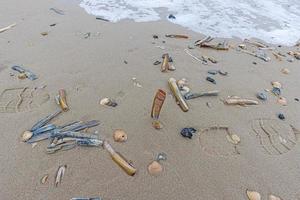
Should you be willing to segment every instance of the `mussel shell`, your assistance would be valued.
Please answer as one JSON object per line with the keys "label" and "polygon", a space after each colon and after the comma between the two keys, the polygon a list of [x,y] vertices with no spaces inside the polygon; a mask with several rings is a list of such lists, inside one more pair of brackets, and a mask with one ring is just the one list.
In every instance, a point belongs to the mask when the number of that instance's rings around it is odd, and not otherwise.
{"label": "mussel shell", "polygon": [[28,141],[33,135],[33,133],[29,131],[24,131],[21,137],[21,140],[24,142]]}

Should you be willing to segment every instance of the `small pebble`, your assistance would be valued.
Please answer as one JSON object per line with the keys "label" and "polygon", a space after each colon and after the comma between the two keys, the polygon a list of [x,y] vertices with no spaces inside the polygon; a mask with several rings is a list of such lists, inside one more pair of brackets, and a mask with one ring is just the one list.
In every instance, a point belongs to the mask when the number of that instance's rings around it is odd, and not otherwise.
{"label": "small pebble", "polygon": [[298,98],[294,98],[295,101],[299,102],[299,99]]}
{"label": "small pebble", "polygon": [[154,40],[155,39],[156,39],[160,38],[156,35],[153,35]]}
{"label": "small pebble", "polygon": [[274,95],[279,96],[280,96],[281,92],[280,88],[273,87],[272,92]]}
{"label": "small pebble", "polygon": [[160,61],[156,61],[152,64],[154,65],[158,65],[162,63]]}
{"label": "small pebble", "polygon": [[128,64],[129,63],[125,60],[124,59],[124,64]]}
{"label": "small pebble", "polygon": [[167,17],[170,19],[176,19],[176,17],[172,14],[171,14]]}
{"label": "small pebble", "polygon": [[227,76],[228,74],[229,73],[221,70],[218,71],[218,72],[220,75]]}
{"label": "small pebble", "polygon": [[210,108],[212,107],[212,104],[210,102],[206,102],[207,107]]}
{"label": "small pebble", "polygon": [[255,65],[257,65],[257,63],[255,62],[251,62]]}
{"label": "small pebble", "polygon": [[278,118],[282,120],[286,119],[285,118],[285,117],[281,112],[279,115],[278,113]]}
{"label": "small pebble", "polygon": [[214,84],[216,84],[216,82],[213,78],[209,77],[207,77],[206,80]]}
{"label": "small pebble", "polygon": [[260,93],[256,93],[258,94],[256,95],[258,99],[265,101],[267,100],[267,95],[265,93],[259,92]]}
{"label": "small pebble", "polygon": [[50,24],[51,27],[56,26],[56,23],[52,24]]}
{"label": "small pebble", "polygon": [[294,63],[294,59],[292,58],[288,58],[287,61],[292,63],[293,61]]}
{"label": "small pebble", "polygon": [[214,75],[218,74],[218,70],[208,70],[208,73],[212,75]]}
{"label": "small pebble", "polygon": [[188,128],[184,128],[180,131],[182,132],[180,132],[183,137],[188,137],[186,138],[192,139],[194,132],[195,134],[197,130],[194,128],[190,127]]}

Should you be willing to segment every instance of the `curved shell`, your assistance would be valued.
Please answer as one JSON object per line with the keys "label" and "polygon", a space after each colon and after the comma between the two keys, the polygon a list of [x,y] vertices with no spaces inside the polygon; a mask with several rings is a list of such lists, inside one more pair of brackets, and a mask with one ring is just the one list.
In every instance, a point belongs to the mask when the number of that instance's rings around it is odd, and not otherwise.
{"label": "curved shell", "polygon": [[255,191],[250,191],[248,190],[246,191],[248,199],[251,200],[261,200],[261,195],[259,193]]}
{"label": "curved shell", "polygon": [[281,198],[273,195],[269,195],[269,196],[268,200],[281,200]]}
{"label": "curved shell", "polygon": [[125,142],[127,139],[127,135],[124,130],[120,129],[119,129],[115,130],[115,131],[113,135],[114,141],[119,142]]}
{"label": "curved shell", "polygon": [[21,137],[21,140],[24,142],[28,141],[33,135],[33,133],[29,131],[24,131]]}
{"label": "curved shell", "polygon": [[154,175],[154,176],[159,174],[163,171],[163,167],[162,166],[159,162],[155,161],[154,161],[148,165],[148,170],[149,174]]}

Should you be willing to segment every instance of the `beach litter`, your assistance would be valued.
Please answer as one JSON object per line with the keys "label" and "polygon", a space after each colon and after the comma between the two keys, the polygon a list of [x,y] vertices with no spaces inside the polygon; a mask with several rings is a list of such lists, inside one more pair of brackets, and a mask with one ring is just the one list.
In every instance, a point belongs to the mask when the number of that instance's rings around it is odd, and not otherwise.
{"label": "beach litter", "polygon": [[63,15],[65,14],[64,11],[56,8],[51,8],[48,10],[55,12],[56,14]]}
{"label": "beach litter", "polygon": [[99,105],[104,105],[114,107],[116,107],[118,104],[115,102],[116,101],[107,97],[103,98],[102,98],[99,103],[101,104]]}
{"label": "beach litter", "polygon": [[150,175],[155,176],[159,175],[163,170],[163,166],[161,165],[161,161],[165,161],[167,160],[167,156],[166,154],[162,152],[163,153],[159,153],[154,161],[151,162],[148,166],[148,171]]}
{"label": "beach litter", "polygon": [[246,194],[249,200],[261,200],[261,196],[258,192],[254,191],[251,191],[247,189],[246,192]]}
{"label": "beach litter", "polygon": [[180,133],[182,136],[187,138],[192,139],[192,138],[195,132],[196,134],[197,130],[195,128],[191,127],[185,127],[187,128],[183,128]]}
{"label": "beach litter", "polygon": [[56,173],[55,180],[55,184],[54,182],[55,187],[59,186],[57,185],[60,184],[65,173],[67,166],[68,165],[62,165],[61,167],[60,165]]}
{"label": "beach litter", "polygon": [[16,26],[16,23],[14,23],[10,25],[0,29],[0,33],[4,32]]}
{"label": "beach litter", "polygon": [[171,14],[167,17],[170,19],[176,19],[176,17],[172,14]]}
{"label": "beach litter", "polygon": [[64,112],[65,110],[65,112],[69,110],[69,107],[66,100],[66,91],[64,89],[60,89],[58,92],[58,94],[55,98],[57,105],[59,105]]}
{"label": "beach litter", "polygon": [[116,129],[118,130],[115,130],[113,134],[113,138],[115,142],[126,142],[128,137],[125,131],[121,129]]}
{"label": "beach litter", "polygon": [[29,80],[33,80],[32,81],[37,79],[38,78],[37,75],[36,75],[32,72],[30,70],[23,68],[25,67],[17,66],[12,66],[11,69],[20,73],[20,74],[24,74]]}
{"label": "beach litter", "polygon": [[176,79],[172,78],[171,77],[168,81],[168,82],[170,89],[176,100],[176,102],[181,108],[184,112],[186,112],[190,109],[189,108],[186,102],[179,89],[177,84]]}
{"label": "beach litter", "polygon": [[296,59],[300,60],[300,52],[293,51],[289,51],[288,54],[295,57]]}
{"label": "beach litter", "polygon": [[151,112],[151,118],[153,119],[152,124],[152,126],[156,129],[161,129],[162,127],[162,125],[160,121],[159,122],[159,117],[161,109],[164,103],[166,96],[166,92],[160,89],[156,92],[155,98],[154,96]]}
{"label": "beach litter", "polygon": [[238,105],[242,106],[249,105],[258,105],[258,101],[250,99],[243,98],[236,96],[233,96],[229,97],[223,101],[225,103],[223,104],[230,105]]}

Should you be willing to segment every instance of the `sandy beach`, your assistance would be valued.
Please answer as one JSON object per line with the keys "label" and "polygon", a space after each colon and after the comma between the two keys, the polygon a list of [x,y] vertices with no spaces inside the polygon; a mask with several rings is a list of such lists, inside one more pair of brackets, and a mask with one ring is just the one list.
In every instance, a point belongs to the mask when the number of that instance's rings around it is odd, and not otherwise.
{"label": "sandy beach", "polygon": [[[274,141],[283,141],[289,129],[293,135],[292,144],[280,151],[271,145],[276,151],[266,152],[266,144],[260,141],[252,126],[258,118],[271,119],[277,127],[293,127],[300,130],[300,102],[294,98],[300,98],[299,87],[300,61],[294,58],[293,62],[288,62],[291,56],[287,55],[287,51],[299,51],[299,47],[290,47],[271,45],[287,56],[280,61],[269,51],[267,52],[272,61],[266,62],[256,57],[237,51],[236,47],[243,41],[239,39],[226,39],[230,46],[229,51],[218,51],[213,49],[196,47],[188,50],[195,56],[205,55],[216,59],[218,63],[205,65],[185,53],[184,49],[205,36],[182,27],[165,21],[138,23],[129,20],[113,23],[97,20],[78,6],[78,2],[69,0],[55,1],[46,0],[40,1],[31,0],[23,1],[12,0],[0,3],[0,28],[16,22],[16,26],[0,34],[0,91],[11,88],[32,88],[46,86],[41,91],[50,95],[48,99],[34,99],[38,103],[33,107],[24,106],[23,110],[9,113],[1,112],[0,169],[0,200],[17,199],[30,200],[47,199],[68,200],[74,197],[101,197],[105,200],[187,199],[192,200],[236,200],[247,199],[246,190],[258,191],[265,200],[270,193],[284,200],[300,200],[300,156],[300,146],[297,138],[298,132],[291,129],[277,128],[283,132],[274,131]],[[138,170],[134,176],[129,176],[113,162],[108,153],[102,148],[79,147],[49,155],[44,153],[49,141],[41,141],[34,147],[21,141],[20,135],[40,119],[60,109],[55,102],[55,97],[61,88],[65,89],[70,110],[60,115],[52,121],[57,125],[77,120],[100,120],[101,125],[88,130],[88,132],[98,131],[101,138],[108,140],[114,148],[131,161]],[[220,90],[218,97],[202,97],[187,101],[190,110],[184,113],[177,104],[168,85],[168,80],[171,76],[177,79],[186,78],[192,91]],[[158,89],[162,89],[168,93],[160,114],[160,120],[164,127],[160,130],[154,130],[150,114],[154,95]],[[163,172],[157,176],[150,176],[146,168],[159,152],[167,153],[167,160],[162,162]],[[228,142],[223,132],[209,131],[200,131],[212,126],[228,126],[231,132],[239,136],[241,142],[237,145],[233,145]],[[259,101],[259,105],[239,106],[225,105],[222,100],[234,95]],[[166,52],[172,57],[176,70],[162,73],[159,65],[152,65]],[[20,80],[17,73],[10,68],[15,65],[23,66],[38,75],[38,79],[32,81],[28,79]],[[276,96],[272,94],[272,81],[279,81],[282,85],[281,92],[288,102],[286,106],[279,104]],[[115,129],[124,129],[128,135],[128,140],[124,143],[114,142],[112,135]],[[55,173],[60,165],[67,165],[66,172],[60,185],[54,186]],[[192,139],[184,138],[179,134],[183,127],[193,127],[198,130]],[[208,70],[222,70],[228,72],[227,76],[218,75],[211,76],[216,80],[216,84],[207,81]],[[113,98],[118,103],[117,107],[100,106],[99,101],[105,97]],[[166,38],[165,34],[180,34],[189,35],[188,39]],[[257,92],[265,92],[268,98],[266,102],[256,98]],[[60,15],[48,9],[55,7],[64,11],[64,15]],[[50,174],[47,183],[41,184],[40,179],[46,174]],[[285,121],[277,118],[278,113],[284,113]],[[132,77],[136,79],[142,87],[135,86]],[[285,74],[280,71],[286,67],[291,73]],[[157,35],[159,39],[154,39],[152,35]],[[275,138],[279,134],[283,139]],[[216,41],[224,41],[220,37]],[[47,31],[45,36],[40,34]]]}

